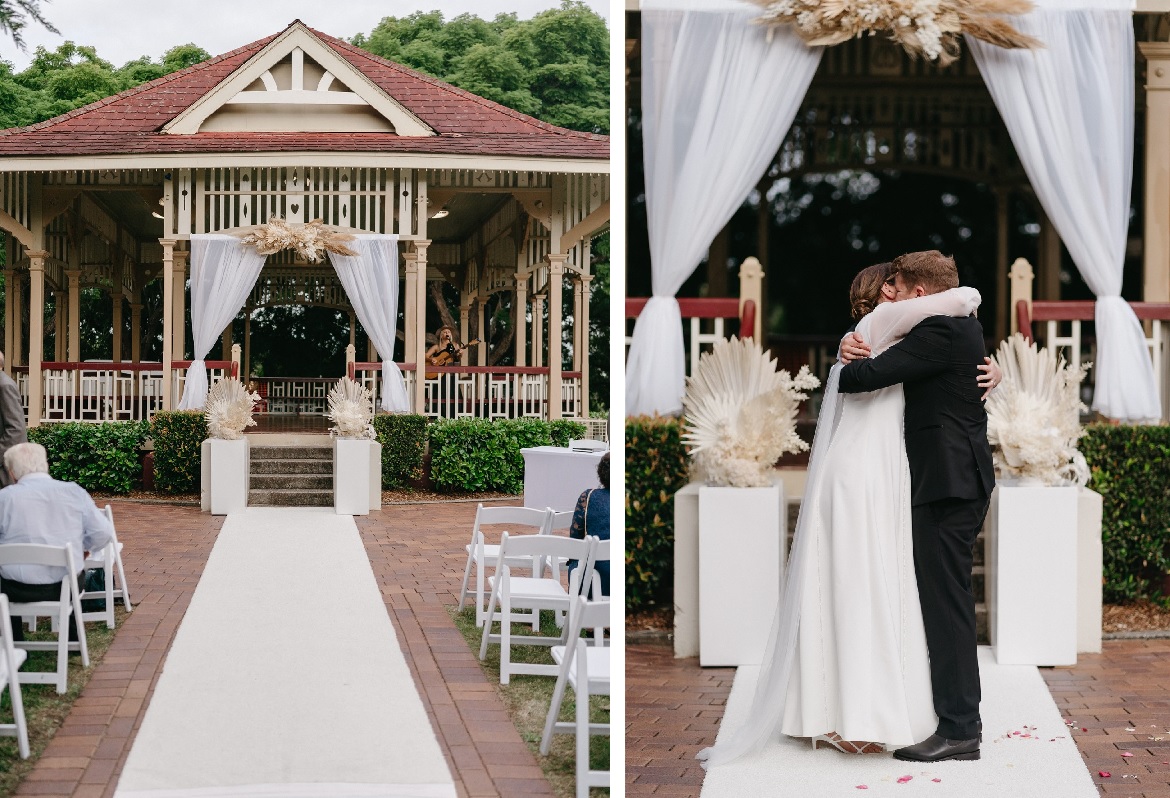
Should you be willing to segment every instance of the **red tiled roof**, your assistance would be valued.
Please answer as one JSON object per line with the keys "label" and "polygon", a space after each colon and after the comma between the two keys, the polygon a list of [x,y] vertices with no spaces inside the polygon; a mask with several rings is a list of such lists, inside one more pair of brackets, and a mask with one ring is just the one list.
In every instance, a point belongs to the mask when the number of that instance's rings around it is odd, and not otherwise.
{"label": "red tiled roof", "polygon": [[311,29],[313,34],[439,135],[409,138],[391,133],[299,132],[204,132],[186,135],[162,133],[160,129],[226,79],[274,39],[275,35],[41,123],[0,131],[0,156],[40,156],[307,151],[386,152],[596,159],[609,158],[609,138],[558,128],[357,48],[343,41]]}

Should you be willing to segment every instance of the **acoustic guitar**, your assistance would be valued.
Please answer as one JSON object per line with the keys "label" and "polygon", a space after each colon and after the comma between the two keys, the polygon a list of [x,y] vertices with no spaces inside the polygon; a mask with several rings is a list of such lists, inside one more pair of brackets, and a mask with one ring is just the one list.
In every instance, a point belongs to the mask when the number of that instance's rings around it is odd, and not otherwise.
{"label": "acoustic guitar", "polygon": [[[455,347],[457,351],[453,353],[450,349],[444,349],[427,359],[428,364],[434,366],[444,366],[452,364],[459,355],[462,350],[480,343],[479,339],[473,339],[466,344]],[[437,373],[425,373],[425,379],[433,379],[437,376]]]}

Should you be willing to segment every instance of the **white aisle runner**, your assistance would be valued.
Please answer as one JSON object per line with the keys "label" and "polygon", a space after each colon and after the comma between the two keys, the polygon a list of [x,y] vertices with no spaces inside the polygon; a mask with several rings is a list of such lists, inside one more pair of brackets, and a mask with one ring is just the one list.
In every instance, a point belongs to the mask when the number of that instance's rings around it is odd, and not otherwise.
{"label": "white aisle runner", "polygon": [[412,798],[454,798],[457,792],[401,651],[353,518],[334,514],[332,509],[254,508],[227,517],[171,649],[115,792],[118,798],[189,798],[243,796],[250,798],[307,798],[313,796]]}
{"label": "white aisle runner", "polygon": [[[843,796],[899,796],[920,795],[932,798],[978,798],[1020,796],[1075,798],[1095,798],[1098,794],[1069,730],[1035,666],[999,666],[988,646],[979,650],[983,702],[980,707],[985,729],[980,761],[921,764],[897,761],[890,755],[848,755],[826,749],[812,750],[809,741],[783,737],[756,756],[712,768],[706,776],[700,798],[839,798]],[[719,737],[742,724],[755,691],[760,666],[738,668]]]}

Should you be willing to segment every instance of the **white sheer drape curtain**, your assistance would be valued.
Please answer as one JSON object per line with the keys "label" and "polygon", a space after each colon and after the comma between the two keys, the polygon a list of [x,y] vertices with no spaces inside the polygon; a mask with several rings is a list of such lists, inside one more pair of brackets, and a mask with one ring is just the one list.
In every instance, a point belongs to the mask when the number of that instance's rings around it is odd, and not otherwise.
{"label": "white sheer drape curtain", "polygon": [[382,388],[381,409],[390,412],[409,412],[409,405],[405,383],[400,370],[393,358],[396,337],[399,291],[398,266],[398,235],[359,234],[346,246],[356,252],[355,257],[330,253],[329,257],[359,320],[367,332],[382,358]]}
{"label": "white sheer drape curtain", "polygon": [[710,243],[755,186],[785,137],[820,60],[821,48],[808,48],[795,34],[779,29],[769,43],[765,30],[751,21],[760,11],[738,0],[642,0],[643,131],[646,195],[651,256],[652,296],[637,320],[627,362],[626,412],[631,415],[680,412],[685,379],[685,360],[681,316],[675,295],[703,258]]}
{"label": "white sheer drape curtain", "polygon": [[1131,3],[1126,0],[1037,0],[1037,10],[1011,20],[1023,32],[1039,38],[1046,46],[1036,51],[1005,50],[967,37],[967,42],[1011,136],[1031,184],[1088,286],[1097,296],[1095,312],[1097,346],[1093,408],[1108,417],[1134,422],[1151,421],[1161,416],[1153,368],[1139,320],[1120,295],[1129,224],[1134,134],[1134,38]]}
{"label": "white sheer drape curtain", "polygon": [[192,234],[191,239],[191,312],[195,359],[187,370],[183,395],[178,408],[184,410],[201,409],[205,406],[208,388],[205,358],[224,329],[244,305],[266,260],[266,256],[258,254],[254,248],[243,244],[240,238],[224,234]]}

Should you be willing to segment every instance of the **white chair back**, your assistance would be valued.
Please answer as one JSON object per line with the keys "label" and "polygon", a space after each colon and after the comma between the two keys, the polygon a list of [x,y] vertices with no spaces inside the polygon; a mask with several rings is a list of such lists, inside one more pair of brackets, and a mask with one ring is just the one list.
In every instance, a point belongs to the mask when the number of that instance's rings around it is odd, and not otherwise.
{"label": "white chair back", "polygon": [[7,596],[0,594],[0,655],[3,659],[0,665],[0,692],[5,686],[9,689],[14,718],[14,724],[0,724],[0,734],[17,738],[19,753],[22,759],[27,759],[30,754],[27,726],[24,711],[19,676],[19,669],[27,657],[26,651],[15,649],[9,618],[10,609]]}

